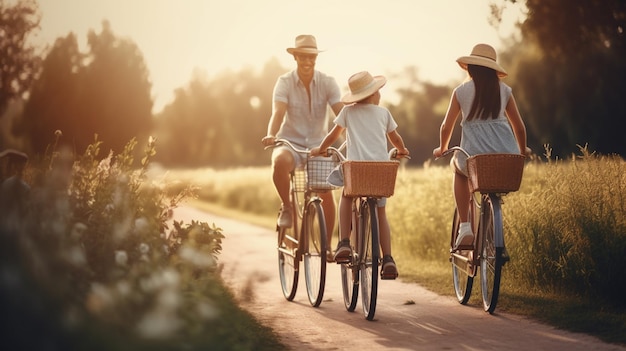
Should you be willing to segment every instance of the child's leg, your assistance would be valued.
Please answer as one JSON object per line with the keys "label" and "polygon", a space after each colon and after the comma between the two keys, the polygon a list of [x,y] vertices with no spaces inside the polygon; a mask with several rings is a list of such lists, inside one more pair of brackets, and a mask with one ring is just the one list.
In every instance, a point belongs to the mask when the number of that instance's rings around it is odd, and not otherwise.
{"label": "child's leg", "polygon": [[352,199],[342,194],[339,205],[339,229],[340,239],[350,238],[352,210]]}
{"label": "child's leg", "polygon": [[378,217],[379,221],[379,233],[380,245],[383,252],[383,255],[381,271],[381,279],[396,279],[398,276],[398,271],[395,263],[391,255],[391,248],[390,227],[386,215],[386,211],[384,206],[382,206],[377,208]]}
{"label": "child's leg", "polygon": [[334,255],[334,260],[338,263],[350,262],[351,252],[351,248],[349,240],[351,229],[352,207],[351,198],[342,195],[339,206],[339,229],[340,239],[337,245],[337,248]]}
{"label": "child's leg", "polygon": [[380,245],[384,256],[385,255],[391,255],[391,248],[390,227],[386,215],[386,211],[384,206],[377,208],[379,224],[379,233]]}

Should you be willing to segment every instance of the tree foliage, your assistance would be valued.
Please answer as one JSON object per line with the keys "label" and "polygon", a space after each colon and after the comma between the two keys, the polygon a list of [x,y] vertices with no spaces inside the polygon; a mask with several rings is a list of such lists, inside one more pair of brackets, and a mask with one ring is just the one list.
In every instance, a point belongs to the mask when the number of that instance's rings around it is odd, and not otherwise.
{"label": "tree foliage", "polygon": [[53,138],[56,130],[61,130],[64,136],[63,140],[75,150],[83,149],[94,141],[94,135],[100,135],[99,140],[105,140],[104,148],[121,151],[129,139],[136,137],[146,137],[152,127],[152,99],[150,95],[151,84],[143,57],[135,43],[128,39],[116,37],[106,20],[100,33],[91,30],[88,35],[89,52],[80,53],[76,37],[73,33],[58,39],[44,60],[41,75],[34,84],[21,121],[15,130],[20,134],[26,136],[30,139],[34,153],[42,153]]}
{"label": "tree foliage", "polygon": [[552,1],[526,0],[528,12],[526,20],[521,24],[522,40],[511,47],[507,56],[511,67],[509,71],[523,115],[529,127],[529,136],[539,143],[552,145],[557,153],[570,152],[576,149],[576,145],[589,145],[590,149],[603,153],[613,153],[626,154],[626,145],[621,141],[622,137],[616,121],[626,114],[626,101],[623,97],[626,87],[626,65],[624,59],[626,55],[626,2],[619,0],[584,0],[578,1],[556,0]]}
{"label": "tree foliage", "polygon": [[36,2],[32,0],[19,1],[11,6],[7,0],[0,0],[0,116],[5,112],[8,105],[12,99],[22,96],[29,88],[32,80],[36,75],[39,61],[34,48],[27,41],[28,37],[39,27],[40,16]]}
{"label": "tree foliage", "polygon": [[159,140],[159,144],[164,146],[157,156],[158,160],[169,166],[188,167],[205,166],[262,165],[269,163],[269,155],[260,144],[260,140],[265,134],[271,111],[272,89],[277,77],[286,71],[276,60],[270,60],[258,75],[248,68],[238,72],[224,72],[211,79],[197,71],[187,86],[176,90],[174,101],[165,107],[163,111],[156,117],[157,123],[155,134]]}

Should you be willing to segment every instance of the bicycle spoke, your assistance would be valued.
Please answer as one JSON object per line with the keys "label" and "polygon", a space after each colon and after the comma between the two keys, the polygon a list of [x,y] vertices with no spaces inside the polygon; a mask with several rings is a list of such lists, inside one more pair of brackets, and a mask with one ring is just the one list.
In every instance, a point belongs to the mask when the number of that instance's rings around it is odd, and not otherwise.
{"label": "bicycle spoke", "polygon": [[325,286],[326,268],[326,231],[324,215],[319,201],[310,201],[307,205],[304,216],[304,236],[303,240],[305,241],[304,254],[305,279],[307,288],[307,294],[311,305],[315,307],[319,306],[322,300]]}
{"label": "bicycle spoke", "polygon": [[294,245],[292,240],[288,239],[288,237],[292,237],[292,229],[279,229],[277,233],[280,241],[278,248],[278,266],[282,292],[286,299],[291,302],[295,296],[298,283],[298,268],[299,262],[296,258],[296,249],[293,248]]}
{"label": "bicycle spoke", "polygon": [[361,217],[359,229],[359,243],[358,247],[363,250],[359,254],[363,256],[360,262],[361,271],[360,276],[363,309],[366,320],[373,320],[376,307],[378,280],[378,272],[380,255],[379,254],[378,219],[376,209],[376,199],[369,199],[362,202],[361,209]]}
{"label": "bicycle spoke", "polygon": [[[467,267],[467,260],[459,259],[453,254],[451,254],[451,260],[453,283],[454,288],[457,299],[460,304],[466,304],[469,300],[473,285],[473,276],[466,271]],[[458,233],[459,221],[458,211],[454,211],[453,221],[450,246],[453,246],[456,239],[456,234]]]}
{"label": "bicycle spoke", "polygon": [[492,198],[489,196],[484,196],[481,220],[481,226],[480,231],[482,239],[482,250],[480,259],[481,265],[481,286],[484,310],[490,313],[494,313],[498,300],[502,265],[503,261],[502,256],[503,247],[496,247],[496,233],[502,231],[502,224],[499,197]]}

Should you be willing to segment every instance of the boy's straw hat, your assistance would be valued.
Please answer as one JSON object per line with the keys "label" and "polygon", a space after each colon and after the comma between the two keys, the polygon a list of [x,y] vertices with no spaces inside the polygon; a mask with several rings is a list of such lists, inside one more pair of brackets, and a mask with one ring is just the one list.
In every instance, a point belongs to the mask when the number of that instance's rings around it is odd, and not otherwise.
{"label": "boy's straw hat", "polygon": [[467,65],[477,65],[487,67],[495,70],[500,78],[506,77],[507,73],[496,61],[496,54],[495,50],[492,46],[485,44],[478,44],[473,47],[471,54],[469,56],[465,56],[459,57],[456,61],[462,69],[467,70]]}
{"label": "boy's straw hat", "polygon": [[351,76],[348,81],[350,92],[343,96],[341,100],[344,103],[353,103],[365,99],[383,87],[386,83],[386,78],[383,76],[372,76],[368,71],[362,71]]}
{"label": "boy's straw hat", "polygon": [[322,51],[318,50],[317,47],[316,38],[312,35],[298,35],[295,40],[295,47],[286,49],[288,53],[293,54],[299,53],[310,54],[317,54]]}

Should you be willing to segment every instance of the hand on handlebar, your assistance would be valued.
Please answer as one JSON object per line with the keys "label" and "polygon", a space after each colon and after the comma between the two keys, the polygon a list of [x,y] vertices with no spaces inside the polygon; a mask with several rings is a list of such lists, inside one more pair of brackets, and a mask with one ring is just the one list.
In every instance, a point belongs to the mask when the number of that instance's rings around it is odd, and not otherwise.
{"label": "hand on handlebar", "polygon": [[401,150],[396,148],[393,148],[390,152],[390,158],[394,159],[398,159],[405,158],[410,159],[409,153],[410,154],[409,150],[406,147]]}
{"label": "hand on handlebar", "polygon": [[267,147],[270,146],[274,145],[276,142],[276,137],[272,135],[268,135],[264,137],[263,137],[261,141],[263,145]]}
{"label": "hand on handlebar", "polygon": [[310,150],[310,155],[311,157],[322,156],[327,157],[328,155],[328,150],[323,150],[323,153],[322,151],[319,147],[315,147]]}
{"label": "hand on handlebar", "polygon": [[433,155],[435,158],[436,159],[442,157],[443,153],[448,150],[447,149],[445,150],[440,146],[433,150]]}

